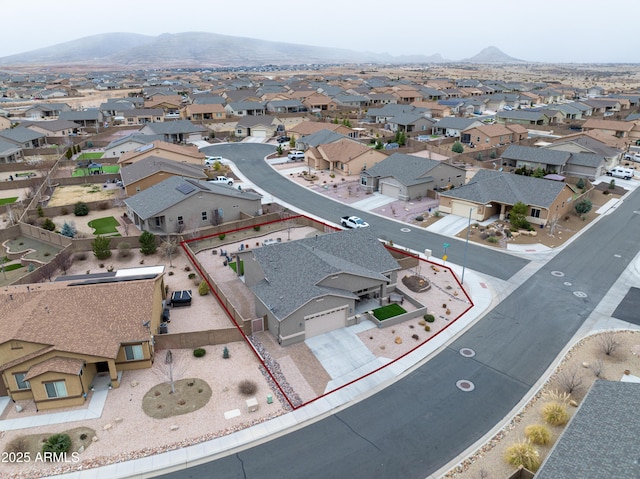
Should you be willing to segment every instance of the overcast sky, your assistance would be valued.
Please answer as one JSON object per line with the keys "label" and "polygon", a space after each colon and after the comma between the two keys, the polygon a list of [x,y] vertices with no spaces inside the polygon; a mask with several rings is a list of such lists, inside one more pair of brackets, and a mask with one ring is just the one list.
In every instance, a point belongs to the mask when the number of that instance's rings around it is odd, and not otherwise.
{"label": "overcast sky", "polygon": [[0,9],[0,57],[45,47],[99,33],[126,32],[157,36],[162,33],[207,32],[266,40],[392,54],[441,54],[445,59],[456,60],[471,57],[487,46],[496,46],[509,56],[528,61],[551,62],[617,62],[640,63],[639,33],[636,26],[640,15],[640,0],[535,0],[527,3],[510,0],[460,0],[452,2],[437,2],[433,0],[324,0],[320,1],[288,0],[184,0],[169,2],[138,0],[3,0]]}

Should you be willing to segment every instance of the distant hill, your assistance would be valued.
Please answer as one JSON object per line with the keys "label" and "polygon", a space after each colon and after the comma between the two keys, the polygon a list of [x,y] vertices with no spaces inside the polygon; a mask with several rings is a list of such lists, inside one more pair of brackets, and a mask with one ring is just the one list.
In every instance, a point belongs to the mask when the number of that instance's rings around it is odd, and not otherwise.
{"label": "distant hill", "polygon": [[494,46],[490,46],[485,48],[473,57],[466,59],[462,60],[462,62],[475,63],[528,63],[524,60],[517,59],[506,54],[496,47]]}
{"label": "distant hill", "polygon": [[385,54],[267,41],[241,37],[199,32],[187,32],[175,34],[163,34],[155,37],[128,33],[111,33],[95,35],[20,54],[0,58],[0,65],[101,65],[121,65],[146,67],[153,66],[213,67],[238,66],[252,66],[272,64],[355,63],[437,63],[444,61],[440,55],[425,56],[419,55],[409,55],[397,57]]}

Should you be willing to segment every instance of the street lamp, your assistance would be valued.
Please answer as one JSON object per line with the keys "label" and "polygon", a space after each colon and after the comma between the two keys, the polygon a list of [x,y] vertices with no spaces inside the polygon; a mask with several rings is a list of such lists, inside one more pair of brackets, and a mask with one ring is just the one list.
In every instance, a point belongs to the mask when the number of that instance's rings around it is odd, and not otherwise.
{"label": "street lamp", "polygon": [[[464,279],[466,264],[467,252],[469,243],[469,239],[471,223],[471,219],[472,211],[478,208],[478,206],[473,206],[469,208],[468,225],[464,252],[463,259],[463,264],[461,278],[461,285],[465,284],[464,283]],[[490,209],[493,205],[492,204],[486,204],[483,206]]]}

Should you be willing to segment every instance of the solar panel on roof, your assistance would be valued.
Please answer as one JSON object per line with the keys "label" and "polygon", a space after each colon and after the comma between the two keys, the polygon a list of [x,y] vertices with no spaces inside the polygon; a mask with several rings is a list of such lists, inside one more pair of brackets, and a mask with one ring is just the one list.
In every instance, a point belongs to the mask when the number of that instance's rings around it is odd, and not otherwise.
{"label": "solar panel on roof", "polygon": [[142,146],[135,149],[136,152],[144,152],[149,150],[153,148],[153,143],[149,144],[147,144]]}
{"label": "solar panel on roof", "polygon": [[175,188],[179,191],[185,195],[186,195],[194,191],[195,191],[196,188],[192,185],[188,183],[183,183],[178,186]]}

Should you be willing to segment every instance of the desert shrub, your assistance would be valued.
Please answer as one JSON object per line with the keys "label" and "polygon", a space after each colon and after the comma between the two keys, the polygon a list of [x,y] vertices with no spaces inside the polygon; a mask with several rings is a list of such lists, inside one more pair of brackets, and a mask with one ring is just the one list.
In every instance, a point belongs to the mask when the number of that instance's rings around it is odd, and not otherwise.
{"label": "desert shrub", "polygon": [[542,411],[543,419],[549,424],[555,426],[560,426],[566,424],[568,421],[569,417],[566,406],[564,404],[554,401],[548,403],[544,406]]}
{"label": "desert shrub", "polygon": [[199,283],[198,287],[198,291],[201,296],[207,295],[209,292],[209,286],[207,282],[203,280]]}
{"label": "desert shrub", "polygon": [[538,451],[530,442],[526,441],[511,445],[506,449],[504,458],[507,463],[515,467],[523,466],[534,473],[540,467],[540,457]]}
{"label": "desert shrub", "polygon": [[196,273],[190,273],[189,272],[188,279],[192,280],[196,277]]}
{"label": "desert shrub", "polygon": [[223,350],[223,357],[224,359],[228,359],[230,356],[228,348],[225,346]]}
{"label": "desert shrub", "polygon": [[191,270],[190,265],[189,267],[188,265],[184,267],[184,271],[187,272],[189,272]]}
{"label": "desert shrub", "polygon": [[55,453],[68,452],[71,446],[71,437],[67,434],[54,434],[48,438],[42,447],[42,452],[51,452]]}
{"label": "desert shrub", "polygon": [[543,425],[530,425],[525,428],[525,436],[531,443],[539,445],[546,445],[550,443],[551,437],[550,431]]}
{"label": "desert shrub", "polygon": [[558,382],[565,392],[569,394],[576,393],[583,389],[583,377],[578,367],[575,366],[564,369],[558,375]]}
{"label": "desert shrub", "polygon": [[429,325],[425,325],[424,328],[424,329],[426,332],[430,332],[431,329]]}
{"label": "desert shrub", "polygon": [[43,206],[38,205],[37,210],[37,214],[40,218],[44,217],[44,211],[42,207]]}
{"label": "desert shrub", "polygon": [[89,211],[89,208],[87,204],[83,202],[77,202],[74,206],[74,215],[77,216],[84,216],[88,215]]}
{"label": "desert shrub", "polygon": [[260,231],[260,225],[257,225],[253,227],[254,231]]}
{"label": "desert shrub", "polygon": [[206,350],[203,348],[196,348],[195,350],[194,348],[193,355],[196,357],[202,357],[206,354]]}
{"label": "desert shrub", "polygon": [[222,234],[218,235],[218,239],[220,240],[224,240],[226,236],[223,232]]}
{"label": "desert shrub", "polygon": [[604,195],[608,195],[611,193],[607,190],[603,190],[602,193]]}
{"label": "desert shrub", "polygon": [[41,226],[44,229],[50,231],[55,231],[56,227],[55,223],[49,218],[45,218]]}
{"label": "desert shrub", "polygon": [[244,380],[239,383],[238,389],[239,387],[239,391],[242,395],[249,396],[255,394],[257,390],[257,385],[254,381],[248,380]]}
{"label": "desert shrub", "polygon": [[421,222],[425,219],[424,218],[422,215],[420,215],[416,217],[415,220]]}
{"label": "desert shrub", "polygon": [[435,319],[434,315],[430,314],[425,314],[423,317],[425,321],[429,323],[433,323],[435,320]]}
{"label": "desert shrub", "polygon": [[69,214],[69,210],[65,207],[64,207],[62,208],[61,209],[61,215],[65,215]]}
{"label": "desert shrub", "polygon": [[617,339],[616,333],[612,332],[608,332],[598,336],[598,344],[601,350],[605,355],[609,356],[613,356],[615,351],[619,345],[619,341]]}
{"label": "desert shrub", "polygon": [[118,251],[118,256],[122,258],[124,258],[130,256],[131,252],[131,247],[130,243],[126,242],[121,242],[123,243],[119,243],[117,247]]}
{"label": "desert shrub", "polygon": [[488,237],[487,240],[490,243],[498,243],[499,239],[495,236],[492,235]]}

